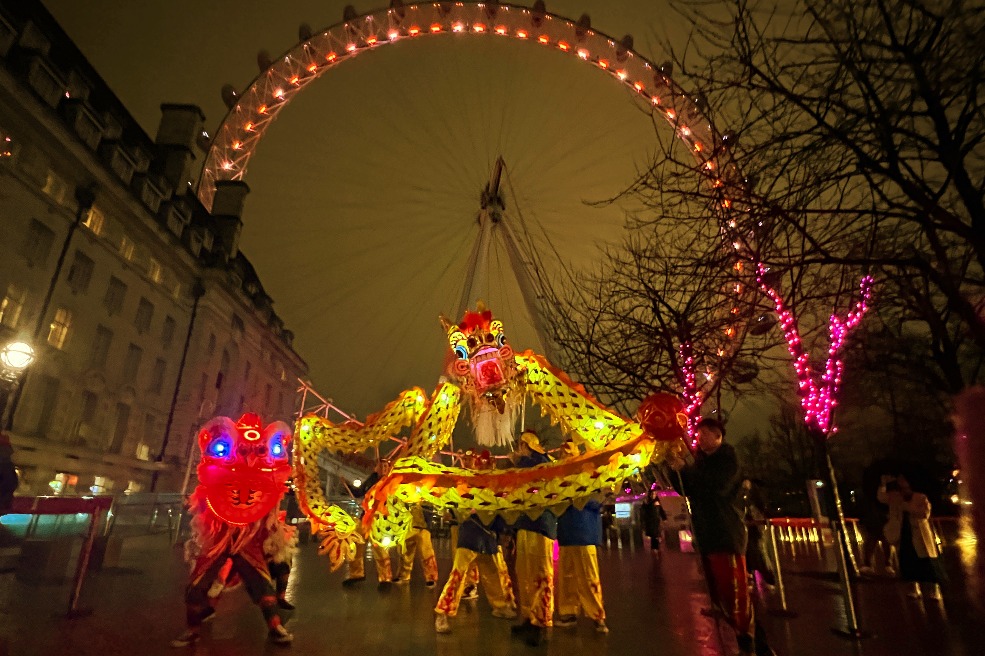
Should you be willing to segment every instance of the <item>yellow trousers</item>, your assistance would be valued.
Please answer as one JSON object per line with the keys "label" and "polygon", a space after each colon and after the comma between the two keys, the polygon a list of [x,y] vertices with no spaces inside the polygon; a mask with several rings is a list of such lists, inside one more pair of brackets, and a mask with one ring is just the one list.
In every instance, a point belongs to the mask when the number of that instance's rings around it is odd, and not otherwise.
{"label": "yellow trousers", "polygon": [[596,548],[595,546],[562,546],[559,550],[557,586],[557,602],[559,616],[578,615],[580,610],[592,620],[600,621],[605,619]]}
{"label": "yellow trousers", "polygon": [[520,600],[520,618],[540,627],[551,627],[554,607],[554,591],[553,540],[532,531],[518,530],[516,537],[516,569]]}
{"label": "yellow trousers", "polygon": [[[373,557],[376,567],[378,582],[390,582],[392,578],[392,571],[389,550],[385,549],[374,544],[372,548]],[[361,578],[365,576],[365,567],[366,543],[359,543],[356,547],[356,552],[352,560],[348,561],[348,572],[347,579]]]}
{"label": "yellow trousers", "polygon": [[425,580],[429,582],[436,582],[438,578],[438,568],[430,532],[426,529],[411,528],[400,552],[400,566],[398,580],[408,581],[411,576],[415,555],[419,555],[424,572]]}
{"label": "yellow trousers", "polygon": [[[466,585],[478,586],[480,582],[480,574],[475,560],[473,560],[468,572],[466,579]],[[459,525],[450,525],[450,543],[453,553],[457,549],[458,539],[458,535]],[[510,584],[510,595],[512,599],[512,587]]]}
{"label": "yellow trousers", "polygon": [[465,548],[456,548],[454,556],[452,570],[435,607],[435,613],[456,616],[464,589],[474,570],[478,572],[488,601],[494,610],[515,610],[515,601],[512,590],[512,585],[504,558],[500,550],[494,555],[481,554]]}

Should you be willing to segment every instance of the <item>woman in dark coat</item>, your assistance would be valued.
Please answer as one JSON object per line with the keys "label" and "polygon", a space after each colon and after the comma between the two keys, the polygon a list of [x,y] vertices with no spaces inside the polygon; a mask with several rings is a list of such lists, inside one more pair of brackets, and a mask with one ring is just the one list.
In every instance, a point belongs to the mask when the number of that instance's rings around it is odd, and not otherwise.
{"label": "woman in dark coat", "polygon": [[647,496],[642,505],[641,510],[641,521],[643,533],[650,538],[651,549],[659,554],[661,535],[661,523],[666,516],[659,500],[659,491],[654,487],[649,490]]}

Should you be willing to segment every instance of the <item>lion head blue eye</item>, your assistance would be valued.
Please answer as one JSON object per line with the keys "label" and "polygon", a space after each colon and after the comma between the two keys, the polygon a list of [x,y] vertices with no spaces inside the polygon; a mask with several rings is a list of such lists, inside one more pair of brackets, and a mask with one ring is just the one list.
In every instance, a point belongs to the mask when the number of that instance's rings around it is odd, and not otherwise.
{"label": "lion head blue eye", "polygon": [[209,455],[216,457],[225,457],[229,455],[231,451],[231,444],[229,439],[225,437],[216,437],[209,445],[207,449]]}
{"label": "lion head blue eye", "polygon": [[269,449],[271,456],[278,458],[285,456],[285,448],[282,439],[279,435],[271,438]]}
{"label": "lion head blue eye", "polygon": [[454,346],[454,351],[456,355],[459,359],[468,359],[468,352],[465,346],[461,345]]}
{"label": "lion head blue eye", "polygon": [[496,339],[497,343],[498,346],[501,347],[505,345],[506,341],[505,335],[503,334],[499,334]]}

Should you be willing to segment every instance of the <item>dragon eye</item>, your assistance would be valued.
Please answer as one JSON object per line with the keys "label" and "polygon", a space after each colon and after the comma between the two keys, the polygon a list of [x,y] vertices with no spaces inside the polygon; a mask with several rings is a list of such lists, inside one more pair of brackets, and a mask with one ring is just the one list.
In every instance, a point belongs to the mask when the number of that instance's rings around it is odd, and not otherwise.
{"label": "dragon eye", "polygon": [[454,349],[456,356],[460,359],[468,359],[468,352],[465,346],[457,345]]}
{"label": "dragon eye", "polygon": [[208,455],[221,458],[229,456],[232,450],[230,440],[224,436],[220,436],[215,438],[214,438],[207,448]]}
{"label": "dragon eye", "polygon": [[474,337],[470,336],[467,341],[468,347],[470,348],[474,348],[479,344],[478,340]]}
{"label": "dragon eye", "polygon": [[496,339],[497,343],[497,344],[500,348],[506,344],[506,338],[504,334],[499,334]]}

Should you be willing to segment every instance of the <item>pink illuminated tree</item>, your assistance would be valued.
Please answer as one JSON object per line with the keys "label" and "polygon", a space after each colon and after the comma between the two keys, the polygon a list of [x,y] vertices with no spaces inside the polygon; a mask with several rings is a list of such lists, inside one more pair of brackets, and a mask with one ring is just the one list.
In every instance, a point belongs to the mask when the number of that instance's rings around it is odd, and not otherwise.
{"label": "pink illuminated tree", "polygon": [[796,316],[775,287],[768,282],[768,267],[760,263],[757,267],[757,283],[773,304],[796,373],[804,420],[809,429],[821,436],[826,437],[838,431],[833,419],[844,368],[844,361],[841,354],[846,339],[851,331],[858,326],[867,311],[872,292],[873,278],[867,275],[862,278],[859,284],[859,299],[843,319],[834,312],[829,318],[828,327],[829,346],[823,372],[819,375],[806,348],[802,342]]}

